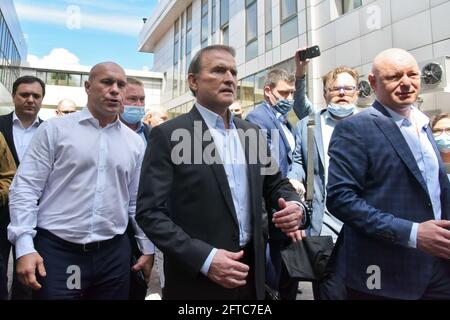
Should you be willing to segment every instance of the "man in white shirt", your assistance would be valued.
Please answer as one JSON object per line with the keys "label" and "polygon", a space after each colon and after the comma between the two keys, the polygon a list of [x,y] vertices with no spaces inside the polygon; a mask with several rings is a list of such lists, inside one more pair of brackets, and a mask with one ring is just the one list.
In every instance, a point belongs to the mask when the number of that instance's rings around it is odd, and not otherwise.
{"label": "man in white shirt", "polygon": [[32,288],[36,299],[127,299],[129,295],[130,243],[124,234],[130,219],[135,231],[135,235],[143,255],[136,264],[140,270],[151,260],[149,256],[154,253],[154,247],[134,221],[136,197],[144,146],[142,139],[120,122],[118,116],[126,84],[126,77],[122,67],[112,62],[104,62],[92,67],[85,89],[88,96],[87,106],[80,112],[61,117],[52,118],[39,128],[28,149],[10,189],[10,202],[11,222],[8,228],[8,239],[16,245],[17,263],[16,271],[21,282]]}
{"label": "man in white shirt", "polygon": [[[4,136],[15,162],[18,167],[31,140],[42,120],[38,118],[38,113],[41,107],[43,99],[45,95],[45,83],[40,79],[33,76],[24,76],[19,78],[13,83],[12,94],[12,99],[15,110],[9,114],[0,116],[0,131]],[[9,256],[11,249],[11,244],[7,238],[7,229],[10,219],[8,203],[0,207],[0,250],[4,257],[4,267],[7,271]],[[22,300],[31,299],[31,291],[17,280],[15,272],[13,276],[11,299],[16,300]]]}

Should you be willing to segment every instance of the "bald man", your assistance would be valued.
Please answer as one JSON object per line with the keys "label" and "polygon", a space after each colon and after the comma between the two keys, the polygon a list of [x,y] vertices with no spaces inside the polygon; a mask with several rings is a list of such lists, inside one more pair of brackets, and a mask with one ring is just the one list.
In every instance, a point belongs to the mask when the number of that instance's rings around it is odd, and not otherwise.
{"label": "bald man", "polygon": [[17,260],[17,273],[20,281],[34,290],[34,299],[109,299],[128,299],[129,293],[131,252],[129,238],[124,234],[129,221],[133,227],[142,254],[133,269],[145,269],[147,263],[151,263],[154,247],[137,225],[134,217],[140,169],[145,147],[141,138],[119,120],[118,114],[121,107],[126,83],[125,71],[114,62],[104,62],[93,67],[85,84],[85,90],[88,97],[87,106],[80,112],[50,119],[41,126],[30,144],[10,189],[10,202],[11,222],[8,228],[8,238],[16,246]]}
{"label": "bald man", "polygon": [[345,280],[349,299],[450,299],[450,185],[442,162],[429,127],[429,119],[414,106],[420,90],[420,71],[416,61],[412,55],[402,49],[390,49],[382,52],[375,58],[369,80],[376,94],[376,100],[370,108],[338,123],[334,131],[328,151],[330,158],[327,205],[331,213],[345,223],[340,236],[343,241],[343,253],[345,257]]}
{"label": "bald man", "polygon": [[76,112],[76,103],[69,99],[62,99],[58,104],[56,111],[56,115],[60,117],[70,113]]}

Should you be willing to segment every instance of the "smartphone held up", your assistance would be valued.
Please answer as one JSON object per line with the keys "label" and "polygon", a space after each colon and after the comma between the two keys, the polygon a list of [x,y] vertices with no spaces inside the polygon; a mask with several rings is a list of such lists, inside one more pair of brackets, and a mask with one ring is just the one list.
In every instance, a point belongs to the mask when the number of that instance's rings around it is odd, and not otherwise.
{"label": "smartphone held up", "polygon": [[299,57],[300,61],[305,61],[305,60],[314,58],[320,56],[320,50],[319,46],[315,45],[317,46],[313,46],[306,49],[298,52]]}

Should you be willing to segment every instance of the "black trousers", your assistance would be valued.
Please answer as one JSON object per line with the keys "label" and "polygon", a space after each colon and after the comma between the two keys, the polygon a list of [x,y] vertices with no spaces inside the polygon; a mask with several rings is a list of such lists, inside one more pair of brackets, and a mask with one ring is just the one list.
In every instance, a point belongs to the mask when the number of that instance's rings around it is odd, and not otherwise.
{"label": "black trousers", "polygon": [[255,273],[254,271],[255,267],[255,261],[253,245],[254,244],[250,243],[246,246],[240,249],[244,251],[244,256],[240,259],[240,262],[245,264],[249,266],[249,270],[248,275],[246,279],[246,284],[243,286],[238,288],[238,300],[256,300],[256,294]]}
{"label": "black trousers", "polygon": [[42,300],[127,300],[129,296],[130,276],[130,260],[131,254],[129,238],[125,235],[119,235],[98,248],[87,252],[75,248],[54,235],[38,230],[35,240],[35,248],[44,260],[44,264],[46,271],[46,277],[37,276],[37,280],[43,287],[39,290],[33,292],[33,299]]}

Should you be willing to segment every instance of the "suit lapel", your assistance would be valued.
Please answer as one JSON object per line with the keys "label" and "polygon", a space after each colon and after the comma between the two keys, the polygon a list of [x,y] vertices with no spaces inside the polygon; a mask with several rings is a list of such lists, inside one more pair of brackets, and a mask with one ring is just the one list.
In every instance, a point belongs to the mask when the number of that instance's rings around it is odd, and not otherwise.
{"label": "suit lapel", "polygon": [[267,108],[267,107],[272,108],[266,104],[265,105],[266,114],[267,113],[272,120],[272,121],[275,125],[282,139],[286,153],[287,154],[289,155],[289,159],[293,158],[292,157],[292,151],[284,131],[281,125],[281,124],[276,117],[275,113],[268,109]]}
{"label": "suit lapel", "polygon": [[17,152],[15,146],[13,135],[13,113],[9,113],[6,118],[7,122],[5,123],[4,130],[5,128],[4,134],[5,138],[15,161],[17,167],[19,165],[19,161]]}
{"label": "suit lapel", "polygon": [[428,194],[428,190],[425,182],[419,168],[413,155],[406,141],[397,125],[383,107],[376,101],[373,106],[373,110],[372,114],[376,116],[374,119],[375,123],[380,129],[387,139],[392,145],[399,156],[410,171],[420,184],[426,193]]}
{"label": "suit lapel", "polygon": [[[239,226],[237,217],[231,192],[226,175],[225,170],[223,165],[209,158],[204,160],[202,157],[202,164],[209,163],[213,164],[207,166],[212,170],[219,187],[224,197],[227,206],[232,215],[233,219],[237,226]],[[209,140],[203,139],[208,128],[206,123],[203,119],[201,115],[195,106],[191,109],[190,114],[193,120],[192,122],[194,126],[193,131],[196,139],[201,142],[202,148],[202,156],[209,157],[209,152],[204,152],[207,147],[212,143],[214,144],[214,140]],[[195,128],[201,124],[201,131]],[[214,148],[217,157],[217,148]],[[194,152],[198,152],[198,151],[194,149]]]}
{"label": "suit lapel", "polygon": [[322,132],[322,120],[321,122],[322,113],[317,113],[315,117],[315,128],[314,141],[315,141],[319,156],[319,160],[322,165],[323,168],[325,168],[324,147]]}

